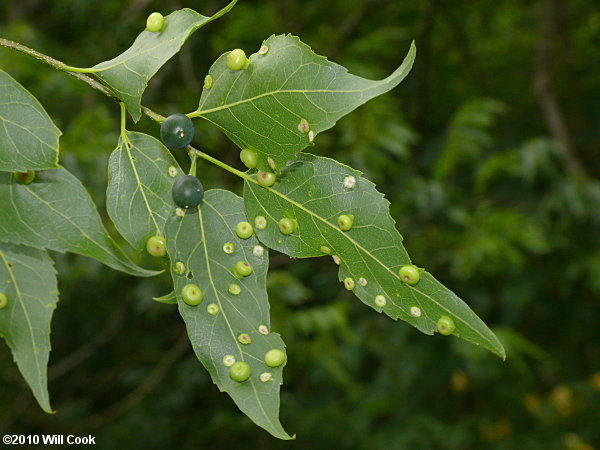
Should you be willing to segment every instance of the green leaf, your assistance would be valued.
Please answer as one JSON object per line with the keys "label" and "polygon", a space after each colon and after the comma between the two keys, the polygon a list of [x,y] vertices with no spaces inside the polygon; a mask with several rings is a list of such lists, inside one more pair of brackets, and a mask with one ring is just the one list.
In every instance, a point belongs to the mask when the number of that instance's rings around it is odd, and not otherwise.
{"label": "green leaf", "polygon": [[238,0],[233,0],[224,8],[211,17],[204,16],[190,9],[184,9],[176,11],[165,17],[163,29],[159,32],[152,32],[145,30],[139,35],[130,48],[114,59],[100,63],[92,68],[96,77],[108,85],[112,90],[125,104],[133,119],[137,122],[141,116],[141,98],[148,82],[161,67],[174,55],[178,52],[184,43],[192,33],[202,26],[226,14],[235,4]]}
{"label": "green leaf", "polygon": [[169,304],[177,304],[177,295],[175,291],[171,291],[171,292],[167,294],[160,297],[153,297],[153,300],[156,301],[160,303]]}
{"label": "green leaf", "polygon": [[[406,77],[412,66],[416,52],[414,42],[401,66],[388,77],[378,81],[372,81],[348,73],[347,69],[316,54],[295,36],[281,35],[271,37],[264,42],[263,49],[268,48],[267,53],[259,52],[250,56],[248,68],[233,72],[226,67],[226,53],[214,63],[209,72],[213,80],[212,87],[203,90],[198,109],[191,117],[202,117],[217,125],[241,148],[253,148],[259,155],[258,168],[266,170],[270,167],[279,170],[300,151],[311,145],[311,137],[334,126],[338,120],[369,100],[394,88]],[[302,120],[309,127],[301,130],[299,126]],[[268,158],[273,159],[269,165]]]}
{"label": "green leaf", "polygon": [[58,167],[59,149],[59,138],[62,133],[55,125],[40,103],[21,85],[4,71],[0,70],[0,171],[20,171],[49,169]]}
{"label": "green leaf", "polygon": [[[254,236],[244,241],[236,236],[235,227],[238,222],[246,221],[242,199],[231,192],[220,190],[209,190],[199,212],[187,213],[184,218],[174,217],[167,222],[167,244],[172,266],[172,274],[180,312],[185,321],[195,353],[221,391],[227,392],[243,412],[258,425],[276,437],[283,439],[291,439],[279,423],[279,388],[282,381],[282,367],[269,368],[263,361],[265,353],[272,348],[284,349],[284,343],[276,332],[264,335],[259,332],[259,325],[270,331],[269,306],[266,289],[266,275],[268,267],[268,251],[262,247]],[[233,355],[237,361],[245,361],[250,364],[252,371],[250,379],[239,384],[229,377],[229,368],[222,363],[225,355]],[[181,290],[188,283],[197,284],[205,295],[201,305],[194,307],[188,306],[181,298]],[[232,268],[240,260],[250,263],[254,271],[250,276],[240,279],[233,275]],[[251,338],[252,343],[245,345],[240,343],[237,338],[240,333],[247,333]],[[181,276],[174,271],[176,262],[183,262],[187,270]],[[242,291],[237,296],[228,292],[230,284],[238,284]],[[259,377],[264,372],[272,372],[272,380],[263,383]],[[207,305],[217,305],[219,312],[212,316],[207,309]],[[225,243],[233,243],[234,249],[232,253],[226,253],[223,247]]]}
{"label": "green leaf", "polygon": [[94,258],[115,269],[137,276],[153,276],[161,272],[150,271],[139,267],[130,260],[113,240],[105,229],[91,198],[80,181],[65,169],[61,168],[36,173],[36,178],[30,185],[23,185],[16,183],[12,173],[0,172],[0,197],[3,205],[0,211],[0,241],[22,244],[38,248],[63,252],[67,251]]}
{"label": "green leaf", "polygon": [[[411,263],[401,238],[389,213],[389,204],[370,181],[360,177],[361,173],[334,160],[305,154],[283,171],[279,180],[272,188],[262,188],[250,176],[245,183],[244,196],[246,210],[252,224],[257,216],[266,217],[266,228],[256,231],[260,240],[269,247],[293,257],[316,257],[327,253],[326,246],[340,261],[339,279],[352,278],[355,285],[353,291],[367,305],[395,319],[400,318],[427,334],[433,334],[436,329],[436,322],[443,314],[452,317],[456,325],[455,335],[482,346],[504,358],[506,353],[497,338],[464,302],[425,271],[421,271],[419,284],[411,286],[402,282],[398,274],[400,267]],[[292,235],[286,236],[279,231],[278,221],[285,217],[297,221],[298,226]],[[344,232],[339,229],[337,219],[341,214],[354,215],[354,224],[350,231]],[[383,295],[387,303],[383,308],[375,304],[375,296]],[[421,314],[418,318],[411,315],[411,307],[419,307]]]}
{"label": "green leaf", "polygon": [[185,175],[169,151],[156,139],[146,134],[127,132],[125,142],[121,138],[116,150],[112,153],[109,162],[109,179],[107,193],[107,211],[121,235],[136,249],[144,251],[148,237],[156,235],[164,235],[164,225],[173,208],[171,197],[172,186],[176,177]]}
{"label": "green leaf", "polygon": [[22,375],[29,385],[40,406],[45,412],[52,413],[47,386],[47,365],[51,348],[49,335],[52,315],[58,301],[56,273],[53,262],[45,251],[6,243],[0,243],[0,290],[8,299],[7,307],[0,309],[0,337],[4,338],[11,349],[15,361]]}

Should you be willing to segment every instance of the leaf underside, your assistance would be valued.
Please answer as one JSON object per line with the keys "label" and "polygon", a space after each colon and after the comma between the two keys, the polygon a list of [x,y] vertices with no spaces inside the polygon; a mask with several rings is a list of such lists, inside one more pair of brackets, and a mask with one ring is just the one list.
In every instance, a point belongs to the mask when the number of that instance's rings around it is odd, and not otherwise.
{"label": "leaf underside", "polygon": [[[174,217],[168,220],[166,228],[168,250],[171,261],[173,278],[180,312],[185,321],[195,353],[221,391],[227,392],[243,412],[258,425],[276,437],[283,439],[291,439],[279,423],[279,395],[283,366],[275,368],[267,367],[263,361],[265,353],[272,348],[284,349],[284,343],[276,332],[264,335],[259,332],[259,325],[270,331],[269,306],[266,289],[266,275],[268,267],[268,250],[262,248],[255,236],[245,240],[238,238],[234,229],[238,222],[246,220],[243,209],[243,200],[231,192],[222,190],[209,190],[198,213],[187,213],[184,218]],[[237,361],[246,361],[251,366],[252,372],[250,379],[239,384],[229,377],[229,368],[222,363],[225,355],[233,355]],[[181,298],[181,290],[189,282],[199,286],[205,295],[201,305],[194,307],[188,306]],[[252,274],[242,279],[235,278],[231,268],[240,260],[248,262],[253,268]],[[239,343],[237,338],[240,333],[248,333],[252,342],[246,345]],[[174,271],[176,262],[184,262],[187,271],[180,275]],[[242,290],[237,296],[228,292],[231,284],[237,284]],[[217,305],[219,313],[212,316],[207,309],[208,304]],[[228,242],[234,245],[233,253],[226,253],[222,246]],[[273,374],[270,381],[262,382],[259,377],[266,372]],[[263,252],[257,250],[259,245]]]}
{"label": "leaf underside", "polygon": [[[353,291],[364,303],[394,319],[400,318],[428,335],[436,332],[436,322],[443,314],[452,317],[456,325],[455,335],[475,344],[480,345],[503,358],[506,354],[498,339],[467,305],[426,271],[421,271],[419,284],[411,286],[401,281],[398,272],[403,265],[411,263],[402,243],[402,239],[389,212],[389,203],[371,182],[361,177],[361,173],[334,160],[303,154],[298,160],[285,168],[276,184],[271,188],[264,188],[253,182],[245,181],[244,197],[247,216],[253,220],[258,216],[266,217],[266,229],[256,231],[260,241],[269,247],[293,257],[305,258],[325,255],[321,247],[328,247],[340,261],[339,280],[350,278],[354,281]],[[278,221],[286,216],[298,222],[297,230],[291,236],[285,236],[278,230]],[[336,223],[340,214],[354,215],[354,225],[350,231],[341,231]],[[375,303],[375,297],[382,295],[387,303],[382,308]],[[413,307],[420,308],[420,317],[410,315]],[[348,177],[354,177],[354,187],[347,187],[349,181]]]}
{"label": "leaf underside", "polygon": [[[342,117],[374,97],[389,91],[400,83],[410,71],[417,49],[413,43],[402,65],[384,80],[372,81],[350,74],[345,67],[338,65],[315,53],[295,36],[287,35],[272,36],[264,42],[263,48],[268,48],[267,54],[255,53],[249,57],[250,64],[244,70],[234,71],[227,68],[225,53],[214,63],[209,72],[213,80],[212,87],[203,90],[197,114],[219,126],[233,142],[241,148],[253,148],[259,155],[258,168],[262,170],[280,169],[300,151],[311,145],[310,137],[330,128]],[[307,122],[308,128],[298,127],[303,119]],[[269,165],[268,158],[273,161]]]}
{"label": "leaf underside", "polygon": [[171,197],[172,186],[176,178],[185,175],[171,154],[160,141],[146,134],[126,132],[131,146],[120,139],[117,149],[112,152],[109,162],[109,178],[107,192],[107,211],[120,234],[136,249],[143,252],[148,238],[155,235],[164,235],[164,225],[173,208]]}
{"label": "leaf underside", "polygon": [[95,76],[108,85],[111,89],[125,104],[133,119],[137,122],[141,116],[141,99],[148,82],[161,67],[177,52],[192,33],[205,24],[220,17],[228,12],[235,4],[237,0],[235,0],[211,17],[207,17],[187,8],[176,11],[165,17],[163,29],[159,32],[151,32],[145,29],[136,39],[131,47],[123,53],[111,60],[100,63],[93,67]]}
{"label": "leaf underside", "polygon": [[55,125],[42,106],[26,89],[4,71],[0,70],[0,171],[20,171],[49,169],[58,167],[59,149],[59,138],[62,133]]}
{"label": "leaf underside", "polygon": [[4,200],[0,213],[0,241],[26,245],[42,249],[49,249],[61,252],[70,252],[93,258],[115,269],[137,276],[152,276],[158,273],[140,268],[127,257],[106,231],[90,196],[79,180],[65,169],[61,168],[38,172],[34,181],[28,185],[17,184],[12,173],[0,172],[0,198]]}
{"label": "leaf underside", "polygon": [[30,386],[35,397],[43,410],[52,413],[47,386],[47,365],[51,348],[49,336],[52,315],[58,301],[57,279],[53,263],[46,251],[0,242],[0,291],[8,297],[8,305],[0,311],[0,337],[4,338],[11,349],[15,361],[22,375]]}

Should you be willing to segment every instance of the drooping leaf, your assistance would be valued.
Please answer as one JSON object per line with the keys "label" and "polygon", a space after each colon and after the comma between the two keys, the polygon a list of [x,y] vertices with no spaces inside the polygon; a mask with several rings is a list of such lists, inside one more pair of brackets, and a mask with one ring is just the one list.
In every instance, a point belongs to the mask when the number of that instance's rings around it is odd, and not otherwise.
{"label": "drooping leaf", "polygon": [[[258,168],[268,170],[270,166],[280,169],[300,151],[311,145],[311,139],[319,133],[330,128],[342,117],[374,97],[389,91],[400,83],[408,75],[417,52],[414,43],[401,66],[385,79],[377,81],[368,80],[348,73],[347,69],[316,54],[295,36],[280,35],[271,37],[263,43],[262,50],[250,56],[248,68],[237,71],[228,70],[226,63],[227,54],[222,55],[212,66],[209,73],[213,80],[211,88],[203,90],[196,116],[204,118],[217,125],[241,148],[253,148],[259,155]],[[269,165],[268,158],[273,161]]]}
{"label": "drooping leaf", "polygon": [[0,310],[0,337],[4,338],[11,349],[15,361],[22,375],[29,385],[41,408],[48,413],[52,413],[47,386],[47,365],[51,348],[49,335],[52,315],[58,300],[57,280],[53,262],[45,251],[0,242],[0,290],[8,299],[7,306]]}
{"label": "drooping leaf", "polygon": [[[456,325],[455,335],[482,346],[504,358],[504,349],[496,337],[465,303],[426,271],[420,272],[420,281],[414,286],[404,283],[397,273],[402,266],[411,263],[389,211],[389,204],[371,182],[361,177],[359,172],[331,159],[304,154],[282,172],[278,182],[271,188],[262,188],[250,176],[245,183],[244,197],[247,214],[252,223],[258,215],[266,218],[266,228],[256,230],[259,239],[269,247],[293,257],[317,257],[330,252],[340,263],[339,280],[350,278],[354,293],[367,305],[395,319],[400,318],[427,334],[434,334],[437,320],[444,315],[452,317]],[[278,221],[286,217],[297,222],[297,230],[287,237],[279,231]],[[342,214],[354,216],[354,224],[350,231],[344,232],[338,226],[337,219]],[[385,306],[377,306],[375,298],[383,295]]]}
{"label": "drooping leaf", "polygon": [[163,29],[159,32],[151,32],[145,29],[136,39],[130,48],[115,58],[98,64],[92,68],[96,76],[110,87],[115,94],[124,102],[133,119],[137,122],[141,116],[141,98],[148,82],[161,67],[174,55],[178,52],[184,43],[192,33],[202,26],[226,14],[235,4],[238,0],[233,0],[224,8],[212,16],[207,17],[187,8],[176,11],[165,17]]}
{"label": "drooping leaf", "polygon": [[171,197],[171,191],[174,180],[184,174],[169,151],[156,139],[146,134],[127,132],[126,142],[120,139],[117,147],[112,154],[109,161],[109,178],[107,192],[107,211],[121,235],[134,247],[141,251],[144,249],[148,238],[155,235],[164,235],[164,225],[173,208]]}
{"label": "drooping leaf", "polygon": [[[266,275],[268,267],[268,253],[254,236],[245,240],[238,238],[235,229],[237,223],[246,220],[242,199],[230,192],[221,190],[211,190],[206,193],[204,201],[198,212],[186,214],[184,218],[174,217],[167,221],[167,244],[172,266],[172,274],[180,312],[186,323],[190,339],[197,356],[221,391],[227,392],[242,411],[256,423],[274,436],[283,439],[291,439],[279,423],[279,391],[282,380],[282,367],[269,368],[263,361],[266,351],[275,348],[284,350],[284,344],[278,334],[270,332],[269,307],[266,289]],[[227,355],[233,356],[236,361],[245,361],[251,366],[252,372],[250,379],[240,384],[229,377],[229,368],[222,362]],[[199,286],[204,295],[202,304],[194,307],[186,305],[181,298],[181,290],[189,282]],[[232,273],[232,267],[239,261],[246,261],[254,268],[250,276],[239,279]],[[241,344],[237,337],[242,333],[247,333],[251,340],[251,344]],[[237,284],[240,288],[238,296],[228,292],[231,284]],[[176,262],[182,262],[186,269],[181,275],[175,271]],[[264,373],[272,373],[272,379],[264,382],[259,377]],[[233,251],[229,253],[223,250],[226,243],[233,244]],[[208,313],[211,307],[219,310],[215,315]]]}
{"label": "drooping leaf", "polygon": [[0,70],[0,171],[20,171],[49,169],[58,167],[59,149],[59,138],[62,133],[55,125],[39,101],[21,85],[4,71]]}
{"label": "drooping leaf", "polygon": [[153,276],[160,272],[146,270],[133,263],[123,252],[106,231],[90,196],[80,181],[65,169],[62,168],[38,172],[34,181],[27,185],[17,184],[12,173],[0,172],[0,198],[3,202],[0,211],[0,241],[26,245],[42,249],[49,249],[62,252],[68,251],[93,258],[115,269],[137,276]]}
{"label": "drooping leaf", "polygon": [[153,300],[159,302],[159,303],[170,304],[177,304],[177,295],[175,291],[174,291],[169,292],[169,293],[159,297],[153,297]]}

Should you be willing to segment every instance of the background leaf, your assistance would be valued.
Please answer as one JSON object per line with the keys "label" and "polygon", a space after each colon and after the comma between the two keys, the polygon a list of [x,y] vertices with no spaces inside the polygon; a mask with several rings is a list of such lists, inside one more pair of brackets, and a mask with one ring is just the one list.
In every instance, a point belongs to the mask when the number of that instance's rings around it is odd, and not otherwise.
{"label": "background leaf", "polygon": [[56,126],[37,99],[7,73],[0,69],[0,170],[7,171],[20,171],[48,169],[58,167],[59,147],[59,138],[62,133]]}
{"label": "background leaf", "polygon": [[176,11],[165,17],[163,29],[159,32],[151,32],[145,29],[137,38],[129,49],[114,59],[100,63],[92,68],[98,71],[93,73],[111,88],[116,95],[124,102],[133,119],[137,122],[141,116],[141,98],[148,82],[161,67],[177,52],[192,33],[205,24],[220,17],[228,12],[235,4],[237,0],[235,0],[211,17],[204,16],[190,9],[184,9]]}
{"label": "background leaf", "polygon": [[3,200],[3,206],[0,210],[0,241],[22,244],[43,249],[49,249],[62,252],[67,251],[94,258],[115,269],[137,276],[152,276],[158,273],[140,268],[127,257],[106,231],[91,199],[81,182],[64,168],[60,168],[36,173],[36,179],[29,185],[23,185],[16,183],[12,174],[0,172],[0,196]]}
{"label": "background leaf", "polygon": [[[178,262],[184,262],[188,274],[179,275],[172,268],[172,274],[178,298],[179,310],[186,323],[190,339],[197,356],[209,372],[215,384],[230,395],[241,410],[257,424],[279,439],[291,439],[279,423],[279,387],[282,382],[282,366],[275,368],[267,367],[263,361],[265,353],[272,348],[284,349],[284,343],[277,333],[259,334],[259,325],[270,331],[269,306],[266,289],[266,275],[268,268],[268,251],[261,246],[255,236],[245,240],[237,238],[235,227],[238,222],[246,220],[242,199],[229,191],[211,190],[206,193],[204,201],[198,212],[188,213],[183,219],[174,217],[167,222],[167,244],[173,267]],[[252,369],[251,379],[240,384],[230,379],[229,370],[223,363],[224,355],[233,355],[237,361],[243,360],[249,363]],[[181,289],[188,283],[196,283],[204,293],[203,303],[196,307],[190,307],[181,300]],[[231,269],[240,259],[251,264],[253,271],[251,275],[242,279],[235,278]],[[237,339],[240,333],[250,334],[252,342],[247,345],[240,344]],[[232,283],[241,286],[240,295],[233,295],[227,291]],[[220,310],[217,315],[208,314],[207,309],[208,304],[216,304]],[[272,380],[263,383],[258,377],[265,372],[272,372]],[[223,245],[228,242],[234,244],[234,252],[224,253]]]}
{"label": "background leaf", "polygon": [[[411,261],[402,244],[402,240],[389,213],[389,203],[375,188],[374,184],[361,177],[359,172],[333,160],[306,154],[283,171],[279,182],[268,190],[251,181],[245,182],[244,197],[247,214],[253,221],[258,215],[266,218],[267,228],[256,230],[259,239],[268,246],[290,256],[304,258],[324,255],[323,246],[329,248],[340,261],[339,280],[351,277],[355,284],[353,291],[365,304],[396,319],[400,318],[427,334],[433,334],[438,319],[443,315],[452,316],[456,325],[455,335],[482,346],[504,358],[504,349],[495,336],[464,302],[425,271],[421,272],[419,283],[413,286],[403,283],[398,275],[399,268]],[[279,231],[278,222],[285,217],[297,221],[298,227],[292,235],[286,237]],[[338,228],[337,219],[340,214],[354,215],[354,227],[345,233]],[[374,303],[377,295],[383,295],[388,303],[382,308]],[[420,309],[420,317],[413,317],[410,311],[415,306]],[[354,187],[346,187],[347,177],[354,177]]]}
{"label": "background leaf", "polygon": [[173,210],[171,195],[172,186],[176,177],[185,175],[169,151],[156,139],[146,134],[127,132],[128,144],[119,139],[118,148],[112,153],[109,162],[109,179],[107,193],[107,211],[118,230],[131,245],[141,251],[145,249],[147,238],[156,235],[164,235],[164,226],[168,216]]}
{"label": "background leaf", "polygon": [[[267,158],[271,158],[279,170],[300,151],[311,145],[311,137],[334,126],[337,120],[371,99],[394,88],[406,77],[412,66],[417,51],[413,42],[404,61],[389,77],[378,81],[369,80],[350,74],[345,67],[338,65],[315,53],[294,35],[271,36],[262,46],[269,49],[266,54],[256,53],[249,57],[250,63],[246,69],[238,71],[230,71],[226,65],[227,54],[222,55],[212,66],[209,73],[213,79],[212,88],[203,90],[196,115],[204,118],[217,125],[241,148],[254,148],[259,154],[259,169],[269,169]],[[298,127],[302,120],[306,120],[308,128],[302,130]]]}
{"label": "background leaf", "polygon": [[0,242],[0,291],[8,297],[8,305],[0,311],[0,337],[4,338],[12,351],[13,357],[22,375],[30,386],[35,397],[44,411],[52,413],[47,386],[47,365],[51,348],[49,335],[52,315],[58,301],[57,280],[53,262],[45,251]]}

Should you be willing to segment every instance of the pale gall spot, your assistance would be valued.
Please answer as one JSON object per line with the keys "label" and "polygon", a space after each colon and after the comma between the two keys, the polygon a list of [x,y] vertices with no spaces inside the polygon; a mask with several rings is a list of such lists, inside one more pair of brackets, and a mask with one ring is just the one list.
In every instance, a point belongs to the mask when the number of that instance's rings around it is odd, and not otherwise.
{"label": "pale gall spot", "polygon": [[247,345],[251,343],[251,337],[246,333],[240,333],[242,334],[238,335],[238,341],[242,344]]}
{"label": "pale gall spot", "polygon": [[176,208],[176,212],[175,210],[176,216],[181,218],[185,216],[185,211],[181,208]]}
{"label": "pale gall spot", "polygon": [[276,169],[276,166],[274,160],[270,157],[268,157],[267,160],[268,165],[274,170]]}
{"label": "pale gall spot", "polygon": [[264,251],[264,247],[263,247],[260,245],[256,245],[253,249],[253,255],[259,257],[263,256]]}
{"label": "pale gall spot", "polygon": [[223,245],[223,251],[227,254],[232,254],[234,251],[234,244],[230,242],[228,242]]}
{"label": "pale gall spot", "polygon": [[417,318],[421,316],[422,312],[420,308],[416,306],[414,306],[410,308],[410,312],[411,316],[416,317],[418,317]]}
{"label": "pale gall spot", "polygon": [[386,298],[382,295],[377,295],[375,298],[375,304],[380,307],[382,307],[386,306],[387,302]]}
{"label": "pale gall spot", "polygon": [[349,189],[355,188],[354,187],[356,183],[356,178],[353,176],[346,176],[343,181],[343,186]]}
{"label": "pale gall spot", "polygon": [[266,228],[267,224],[266,218],[263,216],[257,216],[254,221],[257,229],[262,230]]}
{"label": "pale gall spot", "polygon": [[169,176],[174,177],[177,175],[177,171],[176,167],[172,166],[171,165],[168,169],[168,172]]}
{"label": "pale gall spot", "polygon": [[225,366],[227,367],[231,367],[236,361],[234,356],[232,355],[225,355],[222,361]]}
{"label": "pale gall spot", "polygon": [[339,256],[335,255],[332,256],[334,263],[339,266],[341,261]]}
{"label": "pale gall spot", "polygon": [[367,281],[364,277],[360,277],[358,281],[359,284],[364,287],[365,286],[366,286],[368,282]]}
{"label": "pale gall spot", "polygon": [[228,292],[233,295],[239,295],[241,291],[241,287],[237,284],[231,284],[228,289]]}
{"label": "pale gall spot", "polygon": [[353,279],[349,277],[348,277],[344,279],[343,284],[344,282],[344,287],[348,290],[353,290],[355,286],[355,283]]}
{"label": "pale gall spot", "polygon": [[266,45],[262,45],[259,50],[258,53],[261,55],[266,55],[268,53],[269,49],[270,48]]}
{"label": "pale gall spot", "polygon": [[212,87],[213,83],[213,79],[211,75],[206,75],[205,79],[204,80],[204,89],[209,89]]}
{"label": "pale gall spot", "polygon": [[321,246],[319,250],[325,254],[330,255],[331,253],[331,249],[329,247],[325,246]]}
{"label": "pale gall spot", "polygon": [[217,315],[219,311],[219,307],[215,304],[214,303],[207,305],[207,312],[212,315]]}
{"label": "pale gall spot", "polygon": [[186,269],[185,265],[184,263],[179,261],[175,265],[174,271],[179,275],[183,275]]}
{"label": "pale gall spot", "polygon": [[269,330],[268,330],[267,326],[263,325],[260,325],[258,328],[259,333],[266,336],[267,335],[269,334]]}
{"label": "pale gall spot", "polygon": [[308,121],[305,119],[301,119],[298,125],[298,130],[303,133],[308,133],[310,129],[310,127]]}
{"label": "pale gall spot", "polygon": [[309,141],[310,142],[312,143],[314,141],[315,135],[313,131],[311,131],[313,130],[309,131],[308,135]]}
{"label": "pale gall spot", "polygon": [[263,372],[265,373],[260,374],[260,378],[261,382],[265,383],[266,382],[270,381],[272,378],[272,373],[268,372]]}

